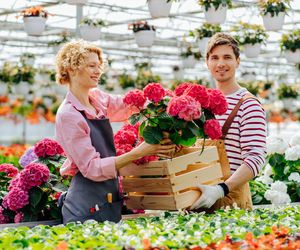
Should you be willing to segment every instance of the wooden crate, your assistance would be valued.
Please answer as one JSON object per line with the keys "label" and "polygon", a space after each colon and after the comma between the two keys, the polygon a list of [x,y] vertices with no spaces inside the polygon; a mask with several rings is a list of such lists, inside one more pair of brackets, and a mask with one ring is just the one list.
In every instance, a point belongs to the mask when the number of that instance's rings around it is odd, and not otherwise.
{"label": "wooden crate", "polygon": [[126,204],[129,209],[173,210],[184,209],[192,205],[201,194],[200,190],[196,188],[198,183],[212,185],[220,182],[226,179],[230,176],[230,171],[223,140],[206,140],[203,152],[201,153],[202,148],[200,140],[197,147],[185,148],[175,157],[171,159],[150,162],[143,165],[130,164],[119,170],[122,177],[123,175],[123,191],[127,193],[127,197]]}

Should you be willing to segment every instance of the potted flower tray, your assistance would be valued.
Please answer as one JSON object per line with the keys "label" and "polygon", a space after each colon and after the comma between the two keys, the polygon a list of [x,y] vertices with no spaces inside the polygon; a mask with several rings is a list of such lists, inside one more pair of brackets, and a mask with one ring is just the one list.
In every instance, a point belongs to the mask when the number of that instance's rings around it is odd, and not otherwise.
{"label": "potted flower tray", "polygon": [[223,181],[230,176],[230,172],[228,160],[226,154],[223,140],[206,140],[202,154],[202,146],[186,148],[182,149],[177,156],[171,159],[150,162],[142,165],[137,165],[133,163],[126,166],[120,170],[120,175],[123,176],[123,191],[127,193],[126,204],[129,209],[171,210],[185,209],[189,207],[198,199],[201,194],[200,190],[197,188],[197,184],[202,184],[213,185]]}

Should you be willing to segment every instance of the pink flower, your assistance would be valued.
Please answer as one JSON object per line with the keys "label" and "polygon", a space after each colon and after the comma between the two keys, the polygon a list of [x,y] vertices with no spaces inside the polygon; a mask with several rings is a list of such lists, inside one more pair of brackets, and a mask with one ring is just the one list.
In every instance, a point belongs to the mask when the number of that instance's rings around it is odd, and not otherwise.
{"label": "pink flower", "polygon": [[204,125],[204,133],[212,139],[220,139],[222,136],[222,130],[219,122],[215,119],[209,119],[211,120],[207,120]]}
{"label": "pink flower", "polygon": [[19,187],[19,182],[20,184],[19,179],[19,174],[17,175],[12,179],[10,180],[8,190],[10,190],[15,187]]}
{"label": "pink flower", "polygon": [[209,109],[211,110],[213,114],[218,115],[222,115],[226,113],[228,106],[226,99],[224,95],[220,90],[214,89],[208,89],[208,90],[210,101]]}
{"label": "pink flower", "polygon": [[19,223],[23,221],[24,217],[24,213],[20,212],[19,212],[15,215],[14,219],[14,223]]}
{"label": "pink flower", "polygon": [[3,213],[3,208],[4,207],[0,206],[0,224],[4,224],[9,222],[9,220]]}
{"label": "pink flower", "polygon": [[194,98],[194,99],[200,103],[203,108],[208,108],[210,102],[209,95],[205,86],[197,84],[192,84],[194,85],[190,85],[184,92],[184,94],[185,94]]}
{"label": "pink flower", "polygon": [[64,152],[61,146],[55,141],[51,139],[47,138],[44,139],[38,142],[34,145],[34,153],[39,157],[44,157],[57,155],[62,155]]}
{"label": "pink flower", "polygon": [[185,82],[183,83],[182,83],[175,88],[174,93],[176,96],[181,96],[184,92],[189,86],[193,85],[194,84],[189,82]]}
{"label": "pink flower", "polygon": [[28,165],[20,172],[19,182],[19,186],[20,186],[26,190],[28,190],[33,187],[38,186],[49,180],[50,176],[50,172],[47,166],[37,163],[32,163]]}
{"label": "pink flower", "polygon": [[143,89],[145,97],[149,99],[150,101],[157,102],[161,101],[165,95],[165,91],[161,84],[159,83],[150,83]]}
{"label": "pink flower", "polygon": [[122,129],[123,130],[119,130],[114,136],[114,137],[115,144],[127,144],[134,145],[137,139],[137,135],[132,130],[128,130]]}
{"label": "pink flower", "polygon": [[126,153],[131,151],[133,148],[133,146],[129,144],[116,144],[116,155],[118,156]]}
{"label": "pink flower", "polygon": [[173,97],[170,101],[167,107],[167,113],[172,116],[177,116],[182,119],[186,121],[190,121],[194,119],[199,119],[201,115],[201,106],[199,102],[198,102],[193,98],[189,96],[184,95],[180,95],[182,96]]}
{"label": "pink flower", "polygon": [[159,157],[154,155],[150,155],[152,156],[145,156],[133,161],[136,165],[141,165],[147,163],[151,161],[155,161],[159,159]]}
{"label": "pink flower", "polygon": [[13,187],[9,192],[4,198],[3,201],[3,206],[7,209],[9,209],[13,211],[17,211],[22,208],[28,204],[29,204],[29,196],[28,192],[24,190],[19,187]]}
{"label": "pink flower", "polygon": [[124,126],[120,129],[122,130],[126,130],[124,131],[128,130],[134,132],[138,137],[138,129],[140,124],[138,123],[137,123],[134,125],[132,125],[128,123],[129,124],[122,125]]}
{"label": "pink flower", "polygon": [[125,96],[123,100],[125,104],[130,105],[131,105],[135,106],[139,108],[143,108],[144,105],[146,101],[146,99],[144,95],[143,91],[139,90],[131,90],[133,91],[129,91]]}
{"label": "pink flower", "polygon": [[3,172],[7,174],[7,176],[11,178],[17,175],[18,174],[18,170],[13,164],[9,164],[3,163],[5,164],[0,164],[0,172]]}
{"label": "pink flower", "polygon": [[175,96],[174,92],[169,89],[166,89],[165,92],[165,96],[167,96],[171,97]]}

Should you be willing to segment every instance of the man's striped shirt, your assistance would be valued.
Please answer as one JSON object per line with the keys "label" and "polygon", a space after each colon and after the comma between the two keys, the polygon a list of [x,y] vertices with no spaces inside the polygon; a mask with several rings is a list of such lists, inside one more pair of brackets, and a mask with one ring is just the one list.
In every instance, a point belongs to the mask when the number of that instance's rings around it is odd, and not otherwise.
{"label": "man's striped shirt", "polygon": [[[259,102],[254,99],[248,99],[243,102],[238,111],[225,138],[225,146],[230,165],[231,173],[237,170],[241,165],[243,163],[253,171],[254,177],[258,174],[265,162],[266,152],[266,117],[265,112]],[[226,114],[216,117],[222,126],[227,118],[238,102],[243,96],[250,93],[245,88],[241,88],[236,92],[226,97],[228,104],[228,109]]]}

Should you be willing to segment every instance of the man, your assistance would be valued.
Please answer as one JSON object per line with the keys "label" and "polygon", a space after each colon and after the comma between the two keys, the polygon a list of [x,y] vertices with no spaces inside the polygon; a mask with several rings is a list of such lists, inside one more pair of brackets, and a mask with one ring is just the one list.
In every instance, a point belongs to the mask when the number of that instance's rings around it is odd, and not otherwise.
{"label": "man", "polygon": [[[215,80],[217,88],[225,95],[228,103],[228,109],[226,114],[217,117],[223,129],[223,137],[225,140],[225,146],[230,166],[231,175],[224,183],[213,186],[199,185],[203,195],[192,205],[191,209],[205,208],[210,212],[227,205],[232,206],[235,202],[240,208],[251,209],[252,207],[251,195],[248,182],[258,174],[265,162],[266,150],[266,124],[265,113],[259,102],[244,88],[239,85],[236,80],[235,74],[240,62],[238,43],[230,35],[223,33],[217,33],[209,40],[206,50],[206,64],[212,75]],[[225,122],[235,108],[237,112],[231,115],[233,118],[232,123],[228,122],[223,126]],[[229,127],[227,133],[225,127]]]}

